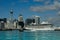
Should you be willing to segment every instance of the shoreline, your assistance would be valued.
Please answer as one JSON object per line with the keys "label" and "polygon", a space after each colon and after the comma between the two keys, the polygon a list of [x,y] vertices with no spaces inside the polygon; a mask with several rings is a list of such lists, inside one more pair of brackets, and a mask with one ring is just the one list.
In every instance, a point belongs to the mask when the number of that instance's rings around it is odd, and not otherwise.
{"label": "shoreline", "polygon": [[21,31],[28,30],[34,31],[41,30],[49,31],[48,30],[56,31],[60,31],[60,28],[32,28],[24,27],[26,28],[14,29],[9,29],[5,28],[7,29],[3,28],[5,29],[0,29],[0,31],[8,31],[17,30]]}

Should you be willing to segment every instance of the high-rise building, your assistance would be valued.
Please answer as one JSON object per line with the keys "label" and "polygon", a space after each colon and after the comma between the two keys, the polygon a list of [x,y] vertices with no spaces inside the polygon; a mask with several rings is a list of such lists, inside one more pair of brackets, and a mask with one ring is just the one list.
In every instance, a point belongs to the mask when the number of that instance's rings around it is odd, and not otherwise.
{"label": "high-rise building", "polygon": [[28,18],[25,20],[25,24],[28,25],[29,25],[35,21],[31,18]]}
{"label": "high-rise building", "polygon": [[40,23],[40,16],[33,16],[33,17],[35,20],[36,25],[39,25]]}
{"label": "high-rise building", "polygon": [[14,28],[17,28],[17,21],[14,21]]}
{"label": "high-rise building", "polygon": [[19,23],[20,22],[23,22],[23,16],[20,14],[18,18]]}
{"label": "high-rise building", "polygon": [[24,26],[23,16],[20,14],[18,18],[18,24],[17,28],[23,28]]}
{"label": "high-rise building", "polygon": [[25,21],[26,25],[39,25],[40,23],[40,16],[32,16],[31,18],[27,18]]}
{"label": "high-rise building", "polygon": [[5,27],[4,21],[0,21],[0,29],[4,29]]}
{"label": "high-rise building", "polygon": [[0,22],[3,21],[4,21],[5,24],[7,22],[7,18],[0,18]]}
{"label": "high-rise building", "polygon": [[0,29],[6,28],[5,27],[5,25],[7,21],[7,18],[0,18]]}

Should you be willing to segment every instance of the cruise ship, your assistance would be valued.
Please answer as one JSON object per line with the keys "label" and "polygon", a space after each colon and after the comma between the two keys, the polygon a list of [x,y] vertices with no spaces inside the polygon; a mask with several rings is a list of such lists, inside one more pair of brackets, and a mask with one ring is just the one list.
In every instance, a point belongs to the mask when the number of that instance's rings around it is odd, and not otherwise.
{"label": "cruise ship", "polygon": [[56,28],[54,27],[53,26],[53,25],[47,22],[43,22],[39,25],[31,25],[24,28],[32,31],[41,30],[46,30],[44,31],[50,30],[54,30]]}

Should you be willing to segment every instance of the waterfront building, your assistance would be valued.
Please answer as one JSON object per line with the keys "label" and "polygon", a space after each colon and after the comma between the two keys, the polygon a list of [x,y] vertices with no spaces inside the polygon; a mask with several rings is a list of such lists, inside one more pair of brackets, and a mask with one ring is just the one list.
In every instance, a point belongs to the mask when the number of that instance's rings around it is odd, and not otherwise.
{"label": "waterfront building", "polygon": [[18,18],[19,23],[20,22],[23,22],[23,17],[21,13]]}
{"label": "waterfront building", "polygon": [[4,21],[6,23],[7,22],[7,18],[0,18],[0,21]]}
{"label": "waterfront building", "polygon": [[6,24],[5,28],[9,29],[13,29],[14,27],[13,23],[10,22],[12,21],[7,20],[7,24]]}
{"label": "waterfront building", "polygon": [[14,28],[17,28],[17,24],[18,22],[15,18],[14,23]]}
{"label": "waterfront building", "polygon": [[0,21],[0,29],[4,29],[5,27],[4,21]]}
{"label": "waterfront building", "polygon": [[34,22],[35,20],[34,24],[39,25],[40,25],[40,16],[33,16],[33,18],[35,19]]}
{"label": "waterfront building", "polygon": [[6,28],[5,27],[5,25],[7,21],[7,18],[0,18],[0,29]]}
{"label": "waterfront building", "polygon": [[25,21],[26,25],[33,25],[37,26],[40,25],[40,16],[32,16],[31,18],[27,18]]}
{"label": "waterfront building", "polygon": [[24,27],[24,23],[22,14],[20,14],[18,18],[18,24],[17,28],[23,28]]}
{"label": "waterfront building", "polygon": [[33,21],[33,19],[31,18],[27,18],[25,21],[26,26],[27,25],[30,25]]}

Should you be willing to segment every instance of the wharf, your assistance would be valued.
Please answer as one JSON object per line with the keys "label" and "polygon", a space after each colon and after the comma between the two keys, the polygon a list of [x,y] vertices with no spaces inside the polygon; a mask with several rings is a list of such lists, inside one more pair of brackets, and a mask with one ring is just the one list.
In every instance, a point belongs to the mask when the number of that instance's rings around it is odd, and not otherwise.
{"label": "wharf", "polygon": [[11,31],[15,30],[22,31],[27,30],[23,28],[19,29],[7,29],[3,28],[5,29],[0,29],[0,31]]}
{"label": "wharf", "polygon": [[19,28],[21,29],[16,28],[12,29],[13,28],[8,28],[10,29],[6,28],[0,29],[0,31],[10,31],[17,30],[20,31],[29,30],[33,31],[32,30],[34,31],[39,30],[46,30],[44,31],[51,30],[56,31],[60,31],[60,28],[36,28],[27,27],[23,28]]}

